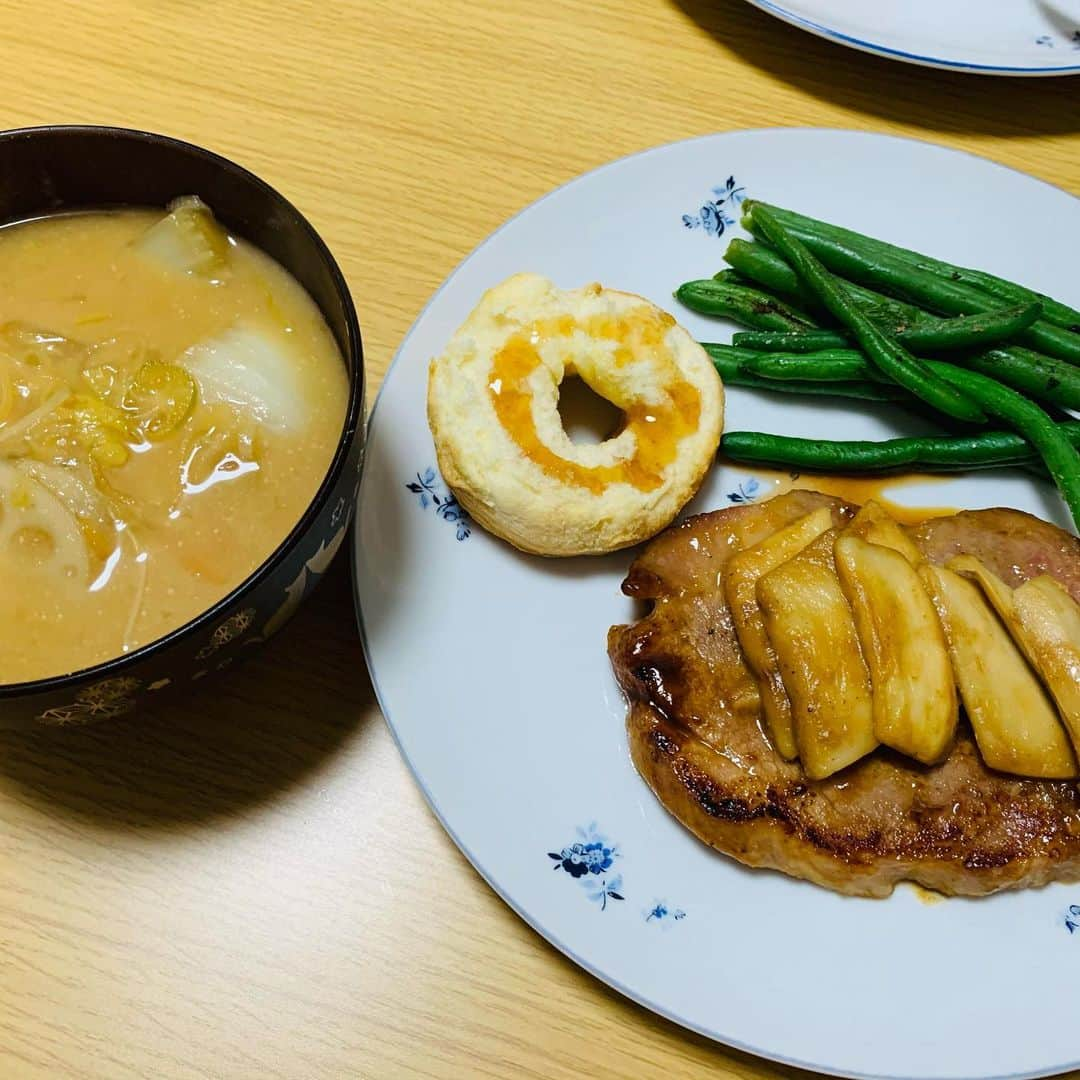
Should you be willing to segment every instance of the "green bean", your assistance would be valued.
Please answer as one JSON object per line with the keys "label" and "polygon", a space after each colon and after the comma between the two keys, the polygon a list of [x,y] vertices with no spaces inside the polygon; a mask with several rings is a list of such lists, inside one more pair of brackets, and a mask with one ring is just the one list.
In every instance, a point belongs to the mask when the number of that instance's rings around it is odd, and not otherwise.
{"label": "green bean", "polygon": [[710,357],[716,362],[722,362],[725,366],[725,370],[730,371],[736,370],[743,365],[756,361],[760,355],[758,352],[731,345],[707,342],[700,343]]}
{"label": "green bean", "polygon": [[1067,409],[1080,410],[1080,367],[1014,345],[1006,349],[994,349],[949,357],[952,363],[990,377],[1037,400],[1054,404]]}
{"label": "green bean", "polygon": [[983,347],[1011,341],[1021,335],[1038,321],[1042,312],[1042,306],[1036,302],[995,309],[966,316],[956,316],[946,319],[928,318],[920,324],[900,331],[900,335],[913,350],[946,351]]}
{"label": "green bean", "polygon": [[826,350],[851,348],[851,340],[844,332],[825,329],[799,331],[743,331],[733,334],[733,345],[761,352],[777,352],[789,354],[815,353]]}
{"label": "green bean", "polygon": [[724,260],[739,274],[770,290],[799,301],[804,305],[819,306],[820,302],[815,294],[805,286],[788,264],[779,254],[761,244],[741,239],[732,239],[724,254]]}
{"label": "green bean", "polygon": [[[729,245],[724,257],[740,276],[811,309],[821,309],[821,302],[800,280],[795,272],[781,256],[763,244],[734,239]],[[915,306],[866,288],[853,282],[847,281],[842,284],[857,305],[894,329],[925,318],[925,313]],[[725,281],[730,272],[721,270]]]}
{"label": "green bean", "polygon": [[881,373],[868,362],[862,353],[854,350],[836,349],[809,354],[757,353],[743,361],[743,367],[747,372],[769,379],[809,382],[816,381],[828,382],[847,381],[884,381]]}
{"label": "green bean", "polygon": [[911,397],[897,387],[867,381],[845,382],[797,381],[783,381],[764,378],[753,374],[745,368],[745,351],[711,343],[702,343],[723,381],[728,385],[800,395],[840,397],[871,401],[910,403]]}
{"label": "green bean", "polygon": [[[1080,408],[1080,377],[1072,365],[1016,346],[984,354],[971,352],[955,362],[991,376],[1042,401],[1068,408]],[[896,338],[914,351],[947,350],[963,346],[970,347],[1019,332],[1033,321],[1038,311],[1036,305],[1027,305],[946,320],[930,315],[927,322],[896,328]],[[790,352],[813,351],[850,347],[850,338],[838,331],[805,330],[801,331],[767,331],[735,334],[734,343],[742,347],[759,348],[761,344],[771,344],[775,349],[791,344]],[[749,265],[756,269],[767,265],[766,275],[774,285],[796,278],[794,271],[775,253],[757,244],[734,240],[731,246],[741,245],[740,250],[753,252]],[[786,378],[812,380],[827,378],[831,381],[866,378],[835,367],[827,375],[788,364]],[[772,372],[768,377],[781,377]]]}
{"label": "green bean", "polygon": [[[995,467],[1028,466],[1041,462],[1032,444],[1012,432],[985,432],[962,436],[938,436],[898,438],[878,442],[862,441],[824,441],[745,431],[725,433],[721,441],[721,452],[731,460],[800,470],[849,473],[874,473],[907,470],[930,472],[950,472]],[[1074,421],[1057,426],[1074,447],[1080,448],[1080,422]]]}
{"label": "green bean", "polygon": [[[1080,371],[1067,363],[1015,348],[1007,350],[989,350],[982,353],[960,354],[952,361],[957,365],[986,375],[1041,402],[1069,409],[1080,409]],[[848,349],[823,350],[815,353],[778,353],[756,352],[738,344],[743,366],[748,372],[765,378],[802,381],[880,381],[884,377],[861,353]]]}
{"label": "green bean", "polygon": [[1045,411],[1019,393],[982,374],[939,361],[927,361],[936,376],[946,381],[958,391],[977,403],[986,413],[999,419],[1025,437],[1037,451],[1067,504],[1076,527],[1080,530],[1080,453]]}
{"label": "green bean", "polygon": [[982,409],[950,382],[941,377],[923,361],[917,359],[875,325],[866,314],[853,305],[843,288],[804,245],[775,220],[767,208],[759,208],[755,213],[754,224],[797,272],[805,284],[812,288],[835,318],[847,327],[873,364],[889,378],[934,408],[956,419],[968,422],[980,422],[986,419]]}
{"label": "green bean", "polygon": [[[894,333],[902,344],[916,353],[946,351],[988,342],[999,334],[1011,335],[1019,331],[1034,314],[1031,305],[947,319],[904,305],[891,309],[892,319],[885,314],[886,308],[873,308],[875,297],[887,305],[888,299],[847,282],[849,293],[865,302],[867,310],[883,328]],[[995,369],[1007,375],[1004,379],[1009,385],[1026,390],[1040,385],[1039,399],[1067,405],[1072,393],[1068,388],[1053,394],[1054,383],[1066,383],[1058,374],[1046,379],[1038,371],[1025,379],[1021,357],[1033,362],[1038,357],[1038,367],[1045,368],[1061,364],[1056,359],[1012,346],[1006,346],[1014,361],[1005,365],[999,356],[995,362]],[[736,260],[775,285],[788,285],[798,277],[780,256],[759,244],[733,240],[731,248],[738,244]],[[850,339],[840,331],[810,330],[785,333],[777,330],[774,347],[786,351],[812,351],[850,346]],[[736,343],[747,347],[766,348],[761,339],[736,334]],[[988,365],[973,361],[970,366],[986,371]]]}
{"label": "green bean", "polygon": [[1038,303],[1042,309],[1042,319],[1051,324],[1080,336],[1080,312],[1046,295],[980,270],[961,268],[951,268],[949,264],[920,256],[914,264],[922,268],[946,273],[951,279],[969,284],[1008,303],[1018,304],[1027,303]]}
{"label": "green bean", "polygon": [[737,271],[733,269],[725,269],[718,272],[713,276],[713,280],[744,287],[755,288],[757,283]]}
{"label": "green bean", "polygon": [[814,327],[813,321],[803,313],[763,292],[719,281],[706,279],[684,283],[675,291],[675,297],[682,303],[698,313],[729,318],[747,326],[763,329],[805,329]]}
{"label": "green bean", "polygon": [[[922,269],[898,257],[872,248],[868,251],[864,243],[851,243],[832,234],[825,236],[811,227],[790,223],[786,218],[781,227],[789,229],[789,235],[804,245],[830,270],[847,279],[872,287],[881,288],[907,301],[951,315],[965,315],[994,310],[1002,307],[999,299],[963,282]],[[1080,364],[1080,335],[1040,319],[1022,333],[1020,340],[1050,355]],[[774,208],[749,201],[744,204],[744,219],[757,236],[758,212],[763,209],[775,224]]]}
{"label": "green bean", "polygon": [[774,208],[783,223],[810,229],[855,247],[863,247],[867,253],[875,252],[899,258],[925,270],[956,282],[966,284],[1013,304],[1039,302],[1043,309],[1043,318],[1051,324],[1080,335],[1080,311],[1043,294],[993,274],[956,265],[791,211]]}
{"label": "green bean", "polygon": [[[894,337],[915,354],[931,354],[943,351],[968,350],[1008,341],[1032,324],[1037,319],[1040,309],[1039,304],[1028,304],[976,315],[922,322],[917,325],[898,328]],[[756,331],[736,334],[736,344],[765,351],[796,352],[814,352],[826,349],[850,347],[850,338],[839,332],[822,330],[798,332]],[[1028,359],[1041,358],[1039,354],[1025,350]]]}
{"label": "green bean", "polygon": [[[984,352],[968,351],[953,362],[986,374],[1041,401],[1073,409],[1080,408],[1080,373],[1075,365],[1013,344]],[[1033,318],[1037,308],[1032,304],[979,315],[944,319],[929,315],[929,321],[898,329],[895,335],[899,342],[916,353],[946,351],[988,343],[999,336],[1011,336]],[[744,348],[792,353],[810,353],[851,347],[850,337],[837,330],[739,332],[734,337],[734,344]],[[788,378],[813,378],[812,374],[793,367]],[[834,374],[836,378],[851,376]]]}

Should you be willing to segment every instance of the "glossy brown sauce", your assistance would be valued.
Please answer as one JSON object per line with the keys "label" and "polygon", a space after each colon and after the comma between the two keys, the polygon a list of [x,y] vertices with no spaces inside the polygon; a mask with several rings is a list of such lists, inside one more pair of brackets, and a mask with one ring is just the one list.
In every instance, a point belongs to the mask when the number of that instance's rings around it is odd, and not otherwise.
{"label": "glossy brown sauce", "polygon": [[[597,495],[614,483],[627,483],[642,491],[653,491],[662,484],[665,470],[676,457],[680,440],[697,430],[701,406],[699,391],[680,376],[664,337],[675,322],[670,315],[644,306],[624,315],[595,315],[580,319],[570,314],[533,322],[517,333],[495,354],[489,384],[489,393],[498,421],[523,453],[551,477],[564,484],[582,487]],[[647,355],[665,374],[667,402],[660,404],[634,403],[624,409],[624,419],[618,433],[628,430],[634,434],[634,453],[615,465],[587,466],[559,456],[543,442],[533,417],[530,375],[543,364],[538,348],[542,342],[570,338],[578,330],[592,339],[615,342],[614,363],[619,367]],[[565,364],[567,376],[574,372],[572,357]]]}
{"label": "glossy brown sauce", "polygon": [[775,486],[774,496],[795,489],[811,490],[836,497],[860,506],[873,500],[887,509],[891,516],[902,524],[915,525],[931,518],[949,516],[958,512],[957,508],[948,506],[914,507],[902,505],[890,497],[890,493],[899,488],[933,482],[942,483],[946,479],[938,475],[917,473],[885,476],[822,475],[809,473],[797,474],[794,478],[789,472],[755,469],[755,476],[772,481]]}

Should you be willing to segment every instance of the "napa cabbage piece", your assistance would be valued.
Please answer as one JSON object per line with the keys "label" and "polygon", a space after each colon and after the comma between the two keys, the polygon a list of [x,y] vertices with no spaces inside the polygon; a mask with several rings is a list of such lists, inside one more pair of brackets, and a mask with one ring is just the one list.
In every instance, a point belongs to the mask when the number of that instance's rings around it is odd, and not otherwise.
{"label": "napa cabbage piece", "polygon": [[[181,366],[147,360],[130,378],[108,365],[95,366],[80,373],[88,390],[73,390],[67,383],[52,391],[40,406],[10,425],[0,425],[0,449],[12,453],[27,453],[42,461],[75,466],[85,457],[93,467],[117,468],[129,461],[131,444],[163,439],[181,427],[196,406],[197,388],[194,378]],[[23,439],[26,444],[19,448],[18,439]]]}
{"label": "napa cabbage piece", "polygon": [[308,416],[302,384],[288,349],[257,328],[240,325],[225,331],[216,337],[192,346],[177,361],[197,379],[201,399],[208,404],[223,403],[244,411],[270,428],[281,431],[302,429]]}
{"label": "napa cabbage piece", "polygon": [[108,468],[118,467],[126,463],[130,455],[129,442],[131,438],[124,413],[90,393],[77,392],[64,395],[62,403],[35,423],[27,433],[27,440],[34,456],[43,461],[71,465],[78,463],[85,453],[92,465]]}
{"label": "napa cabbage piece", "polygon": [[2,396],[31,405],[18,416],[13,408],[7,408],[0,424],[0,450],[14,456],[30,455],[47,462],[72,465],[86,457],[98,467],[117,467],[129,460],[128,444],[134,439],[125,414],[107,399],[105,380],[88,365],[93,351],[87,345],[53,332],[19,322],[9,322],[0,326],[0,350],[6,386]]}
{"label": "napa cabbage piece", "polygon": [[166,269],[177,273],[192,274],[210,277],[224,268],[228,260],[230,247],[229,239],[208,206],[195,196],[185,196],[170,204],[168,214],[149,229],[134,245],[139,253]]}

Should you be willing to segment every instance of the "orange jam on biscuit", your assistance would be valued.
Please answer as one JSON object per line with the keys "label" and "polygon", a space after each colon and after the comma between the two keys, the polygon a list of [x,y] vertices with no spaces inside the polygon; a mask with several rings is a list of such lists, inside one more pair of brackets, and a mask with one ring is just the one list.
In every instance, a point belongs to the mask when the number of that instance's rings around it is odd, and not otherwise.
{"label": "orange jam on biscuit", "polygon": [[[600,493],[613,483],[626,483],[644,492],[654,491],[664,483],[664,471],[676,458],[679,441],[698,429],[702,403],[698,389],[681,377],[664,337],[675,322],[670,315],[645,306],[623,315],[599,314],[579,319],[569,315],[540,320],[523,327],[495,354],[488,391],[500,424],[523,453],[553,479]],[[588,466],[560,457],[543,442],[534,422],[529,376],[543,364],[538,348],[541,342],[571,337],[578,330],[593,340],[615,342],[612,359],[617,368],[647,356],[654,367],[666,374],[664,403],[633,402],[623,408],[624,420],[621,430],[634,433],[634,454],[612,465]],[[566,364],[567,374],[574,372],[572,361]],[[592,388],[603,396],[602,386]]]}

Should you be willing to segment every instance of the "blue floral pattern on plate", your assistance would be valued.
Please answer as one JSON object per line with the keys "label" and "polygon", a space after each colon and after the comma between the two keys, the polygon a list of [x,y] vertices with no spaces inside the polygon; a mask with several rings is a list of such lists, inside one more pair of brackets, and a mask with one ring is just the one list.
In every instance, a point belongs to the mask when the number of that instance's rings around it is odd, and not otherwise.
{"label": "blue floral pattern on plate", "polygon": [[761,487],[760,481],[753,477],[740,482],[735,490],[727,493],[726,498],[733,504],[744,504],[754,502],[760,493]]}
{"label": "blue floral pattern on plate", "polygon": [[422,509],[432,508],[436,516],[456,527],[456,537],[459,542],[469,539],[471,532],[471,518],[452,493],[448,492],[434,467],[429,466],[423,473],[417,472],[414,481],[407,482],[405,486],[417,496]]}
{"label": "blue floral pattern on plate", "polygon": [[622,875],[616,875],[610,879],[602,879],[599,884],[586,880],[587,894],[590,900],[600,904],[602,910],[606,910],[608,899],[621,901],[625,898],[618,890],[622,888]]}
{"label": "blue floral pattern on plate", "polygon": [[1080,29],[1075,29],[1070,37],[1062,35],[1056,39],[1053,35],[1043,34],[1035,39],[1035,44],[1043,47],[1054,48],[1060,43],[1068,46],[1074,50],[1080,50]]}
{"label": "blue floral pattern on plate", "polygon": [[1064,917],[1064,925],[1071,935],[1080,929],[1080,905],[1070,905]]}
{"label": "blue floral pattern on plate", "polygon": [[608,900],[623,901],[621,874],[607,875],[620,855],[617,844],[612,843],[598,831],[597,825],[594,821],[586,827],[577,829],[577,840],[558,851],[548,851],[548,856],[555,864],[553,869],[564,871],[583,885],[590,900],[600,904],[601,910],[607,910]]}
{"label": "blue floral pattern on plate", "polygon": [[683,909],[669,907],[666,901],[658,901],[645,915],[645,922],[676,922],[681,921],[686,917],[686,913]]}
{"label": "blue floral pattern on plate", "polygon": [[737,224],[732,212],[745,198],[745,187],[737,186],[734,176],[729,176],[724,185],[712,189],[712,199],[706,201],[696,213],[682,215],[682,222],[687,229],[701,229],[705,234],[721,238],[728,228]]}

